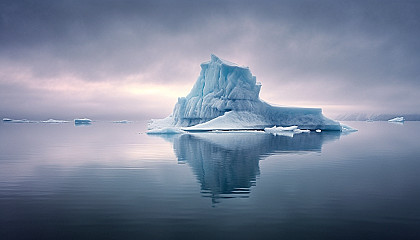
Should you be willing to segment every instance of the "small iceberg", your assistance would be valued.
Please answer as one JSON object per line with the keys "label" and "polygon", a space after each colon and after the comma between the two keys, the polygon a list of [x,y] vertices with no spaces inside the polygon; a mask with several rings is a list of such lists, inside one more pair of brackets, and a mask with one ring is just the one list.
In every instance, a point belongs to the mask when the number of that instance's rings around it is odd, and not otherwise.
{"label": "small iceberg", "polygon": [[91,124],[92,122],[92,120],[87,118],[83,118],[79,119],[74,119],[74,124],[78,125],[79,124],[86,124],[84,125],[88,124]]}
{"label": "small iceberg", "polygon": [[400,123],[405,121],[404,117],[396,117],[387,121],[390,122],[400,122]]}
{"label": "small iceberg", "polygon": [[41,121],[41,123],[67,123],[70,121],[62,120],[49,119],[45,121]]}
{"label": "small iceberg", "polygon": [[293,131],[299,128],[298,127],[298,126],[281,127],[281,126],[279,127],[275,126],[271,128],[264,128],[264,131],[270,133],[274,133],[286,131]]}
{"label": "small iceberg", "polygon": [[311,131],[308,129],[298,129],[294,130],[294,133],[308,133]]}
{"label": "small iceberg", "polygon": [[306,130],[298,129],[298,126],[281,127],[273,126],[275,127],[268,128],[264,128],[264,131],[268,133],[270,133],[274,135],[279,135],[293,137],[294,134],[305,133],[310,132],[310,130]]}

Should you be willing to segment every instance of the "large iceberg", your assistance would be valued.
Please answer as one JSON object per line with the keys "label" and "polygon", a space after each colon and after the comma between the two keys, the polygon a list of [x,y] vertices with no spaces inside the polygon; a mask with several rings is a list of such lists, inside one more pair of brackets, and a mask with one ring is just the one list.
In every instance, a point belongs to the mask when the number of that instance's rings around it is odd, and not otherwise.
{"label": "large iceberg", "polygon": [[261,100],[259,96],[261,85],[251,73],[248,67],[242,67],[230,62],[221,59],[214,55],[211,55],[211,60],[201,64],[201,73],[189,94],[185,97],[180,97],[175,105],[173,112],[170,116],[164,119],[152,119],[148,125],[148,129],[156,133],[160,129],[164,129],[170,127],[176,127],[186,131],[201,130],[205,131],[212,130],[262,130],[267,127],[280,126],[286,127],[291,126],[298,126],[299,129],[305,129],[314,130],[318,129],[325,130],[342,130],[340,123],[324,117],[320,108],[308,108],[286,107],[273,106]]}

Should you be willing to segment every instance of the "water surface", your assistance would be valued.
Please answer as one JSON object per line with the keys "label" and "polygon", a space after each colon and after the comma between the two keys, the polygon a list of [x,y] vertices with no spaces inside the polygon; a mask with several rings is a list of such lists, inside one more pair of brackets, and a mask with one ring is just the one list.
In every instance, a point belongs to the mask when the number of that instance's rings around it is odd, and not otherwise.
{"label": "water surface", "polygon": [[153,136],[144,134],[145,122],[125,124],[96,122],[86,126],[75,126],[71,124],[26,124],[0,123],[0,236],[4,239],[281,239],[420,239],[420,173],[420,151],[417,138],[420,128],[420,122],[406,122],[403,126],[383,122],[352,122],[346,123],[360,130],[347,136],[335,132],[305,133],[292,136],[275,136],[263,133],[199,133],[179,135]]}

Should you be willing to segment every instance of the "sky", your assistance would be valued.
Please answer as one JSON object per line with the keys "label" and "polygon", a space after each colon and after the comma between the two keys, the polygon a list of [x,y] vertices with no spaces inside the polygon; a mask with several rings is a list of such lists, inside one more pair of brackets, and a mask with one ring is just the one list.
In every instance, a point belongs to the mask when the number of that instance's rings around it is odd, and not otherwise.
{"label": "sky", "polygon": [[307,107],[321,107],[325,115],[330,117],[348,113],[420,113],[420,9],[420,1],[400,0],[356,1],[326,0],[312,1],[208,1],[186,0],[168,1],[46,0],[40,1],[0,0],[0,117],[45,120],[49,118],[64,119],[87,117],[94,119],[113,120],[125,119],[136,120],[167,117],[171,112],[178,98],[187,95],[200,73],[200,63],[209,60],[211,54],[249,68],[262,85],[260,98],[276,105]]}

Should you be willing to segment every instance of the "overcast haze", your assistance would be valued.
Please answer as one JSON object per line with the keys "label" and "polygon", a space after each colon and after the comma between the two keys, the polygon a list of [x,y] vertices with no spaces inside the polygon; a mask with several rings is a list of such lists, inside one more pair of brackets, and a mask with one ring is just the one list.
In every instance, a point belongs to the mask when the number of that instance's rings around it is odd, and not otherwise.
{"label": "overcast haze", "polygon": [[260,99],[279,105],[310,107],[322,107],[326,116],[357,112],[382,113],[420,113],[420,1],[181,1],[74,1],[59,1],[55,0],[29,1],[10,0],[0,2],[0,117],[39,119],[57,118],[68,119],[83,117],[98,119],[143,119],[164,117],[170,114],[178,97],[187,95],[199,74],[201,62],[209,60],[211,52],[223,59],[247,66],[262,84]]}

